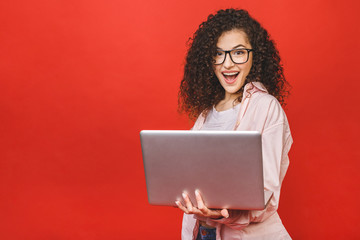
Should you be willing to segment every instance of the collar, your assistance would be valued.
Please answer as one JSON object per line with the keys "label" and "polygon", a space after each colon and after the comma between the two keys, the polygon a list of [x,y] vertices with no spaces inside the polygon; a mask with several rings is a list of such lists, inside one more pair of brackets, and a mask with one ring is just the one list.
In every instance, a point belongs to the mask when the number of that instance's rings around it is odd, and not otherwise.
{"label": "collar", "polygon": [[260,82],[249,82],[251,83],[247,83],[244,88],[244,95],[246,95],[254,93],[259,91],[268,93],[268,92],[264,85]]}

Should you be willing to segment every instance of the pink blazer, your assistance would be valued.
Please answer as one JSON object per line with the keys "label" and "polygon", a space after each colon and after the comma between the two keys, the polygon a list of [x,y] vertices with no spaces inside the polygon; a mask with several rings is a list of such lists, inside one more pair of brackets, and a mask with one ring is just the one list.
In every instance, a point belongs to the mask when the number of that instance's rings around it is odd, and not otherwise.
{"label": "pink blazer", "polygon": [[[237,239],[250,240],[270,239],[274,240],[291,239],[290,235],[286,231],[277,212],[279,202],[281,185],[289,165],[288,153],[293,141],[291,135],[289,125],[285,113],[276,98],[269,94],[264,86],[259,81],[246,84],[235,129],[243,131],[259,131],[262,135],[262,143],[264,175],[264,189],[275,192],[266,209],[260,211],[248,210],[229,210],[230,217],[225,219],[215,220],[207,218],[203,218],[193,215],[184,214],[182,228],[182,240],[192,240],[196,239],[199,225],[199,220],[206,221],[207,224],[217,228],[216,240],[223,240]],[[197,130],[201,129],[206,118],[205,114],[201,114],[198,118],[194,125],[193,130]]]}

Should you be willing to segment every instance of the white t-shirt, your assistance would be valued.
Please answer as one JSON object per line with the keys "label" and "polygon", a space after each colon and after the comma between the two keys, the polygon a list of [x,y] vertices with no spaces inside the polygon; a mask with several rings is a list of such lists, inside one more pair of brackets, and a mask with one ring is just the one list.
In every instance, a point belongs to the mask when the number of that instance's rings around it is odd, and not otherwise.
{"label": "white t-shirt", "polygon": [[237,105],[227,110],[218,112],[214,107],[210,110],[207,116],[203,126],[200,130],[234,130],[234,129],[237,119],[239,113],[240,107],[241,104],[237,104]]}

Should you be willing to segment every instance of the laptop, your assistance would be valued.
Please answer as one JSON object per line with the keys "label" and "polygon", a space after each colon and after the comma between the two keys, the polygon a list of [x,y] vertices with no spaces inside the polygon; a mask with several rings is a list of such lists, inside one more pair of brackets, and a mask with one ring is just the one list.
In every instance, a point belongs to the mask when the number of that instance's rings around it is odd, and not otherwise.
{"label": "laptop", "polygon": [[149,203],[153,205],[174,206],[176,200],[182,201],[181,192],[186,192],[196,207],[195,190],[199,190],[208,208],[219,208],[253,210],[261,210],[265,208],[272,195],[271,191],[264,191],[261,134],[255,131],[202,131],[168,130],[142,130],[140,136],[148,199]]}

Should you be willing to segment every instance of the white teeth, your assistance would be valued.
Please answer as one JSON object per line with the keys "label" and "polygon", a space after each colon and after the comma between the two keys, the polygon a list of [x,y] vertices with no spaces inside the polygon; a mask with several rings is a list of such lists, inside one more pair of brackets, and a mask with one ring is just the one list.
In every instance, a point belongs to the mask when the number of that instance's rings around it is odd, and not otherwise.
{"label": "white teeth", "polygon": [[231,73],[223,73],[223,75],[229,76],[236,75],[239,73],[237,72],[233,72]]}

